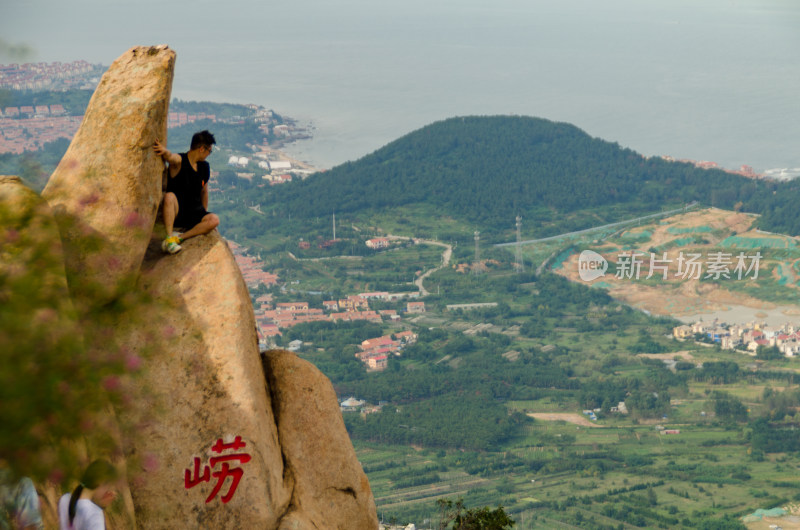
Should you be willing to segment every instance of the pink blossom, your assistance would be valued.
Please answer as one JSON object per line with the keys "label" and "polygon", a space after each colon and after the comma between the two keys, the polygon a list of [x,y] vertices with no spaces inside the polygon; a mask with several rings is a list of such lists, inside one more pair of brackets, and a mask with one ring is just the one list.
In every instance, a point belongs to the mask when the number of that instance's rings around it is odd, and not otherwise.
{"label": "pink blossom", "polygon": [[131,353],[126,356],[125,361],[125,365],[127,370],[132,371],[137,371],[141,367],[142,361],[141,357],[137,355]]}
{"label": "pink blossom", "polygon": [[76,170],[81,166],[78,160],[74,158],[64,159],[59,163],[59,169],[72,170]]}
{"label": "pink blossom", "polygon": [[165,339],[170,339],[174,337],[176,333],[176,331],[174,327],[170,325],[168,325],[163,328],[163,335]]}
{"label": "pink blossom", "polygon": [[100,193],[94,192],[82,198],[79,202],[80,206],[87,206],[96,203],[100,198]]}
{"label": "pink blossom", "polygon": [[102,383],[104,388],[108,391],[115,391],[119,389],[121,385],[121,381],[120,381],[119,377],[113,375],[108,377],[104,378]]}
{"label": "pink blossom", "polygon": [[150,472],[154,472],[158,470],[159,466],[158,458],[155,454],[151,453],[145,453],[142,460],[142,466],[145,471]]}
{"label": "pink blossom", "polygon": [[128,228],[138,227],[143,224],[143,220],[138,213],[134,211],[135,212],[130,212],[124,221],[124,225]]}
{"label": "pink blossom", "polygon": [[43,308],[38,310],[34,316],[33,320],[36,324],[41,325],[47,324],[51,322],[57,318],[57,313],[54,309],[50,308]]}

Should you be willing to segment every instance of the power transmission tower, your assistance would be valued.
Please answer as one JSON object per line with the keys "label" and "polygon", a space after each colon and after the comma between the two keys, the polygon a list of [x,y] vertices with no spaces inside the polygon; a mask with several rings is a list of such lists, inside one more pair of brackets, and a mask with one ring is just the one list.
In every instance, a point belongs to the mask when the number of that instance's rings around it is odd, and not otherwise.
{"label": "power transmission tower", "polygon": [[516,218],[516,245],[515,266],[515,270],[519,273],[523,272],[524,268],[523,263],[521,241],[521,216],[517,215]]}
{"label": "power transmission tower", "polygon": [[473,274],[480,274],[480,247],[479,249],[480,232],[475,230],[474,234],[475,248],[475,254],[474,263],[472,269]]}

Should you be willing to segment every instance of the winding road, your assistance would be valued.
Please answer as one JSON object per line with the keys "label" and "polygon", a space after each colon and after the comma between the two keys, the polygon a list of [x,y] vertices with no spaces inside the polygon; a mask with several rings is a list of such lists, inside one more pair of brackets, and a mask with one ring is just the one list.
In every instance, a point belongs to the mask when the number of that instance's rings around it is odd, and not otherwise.
{"label": "winding road", "polygon": [[450,261],[452,254],[452,245],[436,241],[415,238],[403,236],[386,235],[387,239],[412,241],[416,244],[423,244],[434,245],[442,247],[445,249],[442,255],[442,264],[438,267],[427,270],[414,281],[414,284],[419,288],[420,297],[428,296],[431,293],[424,287],[423,283],[425,279],[435,272],[440,270],[445,267],[449,266]]}

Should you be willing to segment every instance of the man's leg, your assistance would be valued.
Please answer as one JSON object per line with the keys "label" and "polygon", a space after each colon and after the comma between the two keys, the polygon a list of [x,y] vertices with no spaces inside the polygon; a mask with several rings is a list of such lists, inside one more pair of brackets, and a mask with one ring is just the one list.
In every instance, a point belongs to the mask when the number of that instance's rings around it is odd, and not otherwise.
{"label": "man's leg", "polygon": [[168,192],[164,196],[162,211],[164,224],[166,231],[166,237],[168,238],[172,236],[174,225],[174,221],[178,213],[179,209],[177,198],[174,193]]}
{"label": "man's leg", "polygon": [[162,250],[171,254],[175,254],[181,250],[178,237],[173,237],[174,222],[179,210],[179,205],[176,197],[174,193],[169,192],[164,195],[162,209],[163,219],[166,232],[166,237],[161,246]]}
{"label": "man's leg", "polygon": [[219,218],[214,213],[209,213],[204,216],[200,222],[188,231],[184,233],[180,236],[181,240],[186,240],[192,237],[208,233],[216,228],[219,224]]}

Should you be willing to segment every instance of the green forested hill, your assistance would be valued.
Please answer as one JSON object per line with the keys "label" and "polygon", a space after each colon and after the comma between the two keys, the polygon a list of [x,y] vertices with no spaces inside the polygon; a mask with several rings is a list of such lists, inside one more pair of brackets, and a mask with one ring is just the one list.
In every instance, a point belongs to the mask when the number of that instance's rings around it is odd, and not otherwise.
{"label": "green forested hill", "polygon": [[424,202],[436,205],[443,214],[478,224],[484,229],[508,227],[518,213],[529,223],[580,210],[593,209],[597,213],[595,221],[614,221],[633,213],[657,211],[665,206],[697,201],[703,204],[732,209],[739,201],[745,210],[761,213],[772,212],[771,202],[777,189],[796,195],[788,186],[736,176],[717,170],[698,169],[689,164],[669,162],[656,158],[646,158],[617,144],[591,137],[575,126],[531,117],[507,116],[449,118],[415,131],[356,161],[343,164],[325,173],[277,191],[277,203],[293,217],[329,216],[332,211],[349,213]]}

